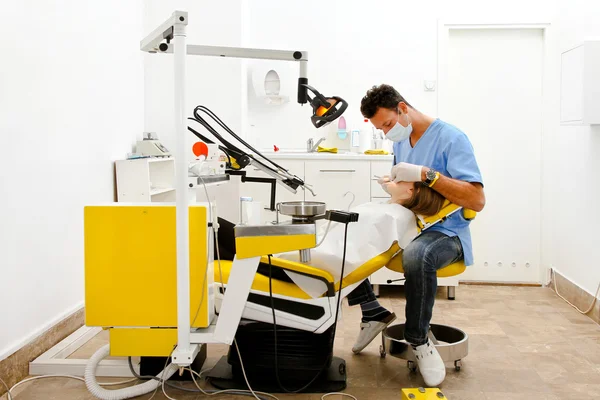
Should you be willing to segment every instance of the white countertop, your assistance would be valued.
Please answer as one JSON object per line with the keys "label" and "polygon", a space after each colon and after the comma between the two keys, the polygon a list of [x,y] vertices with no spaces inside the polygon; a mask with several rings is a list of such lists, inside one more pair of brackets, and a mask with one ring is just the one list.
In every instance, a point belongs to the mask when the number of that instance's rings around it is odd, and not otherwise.
{"label": "white countertop", "polygon": [[261,151],[261,153],[266,157],[272,159],[309,160],[345,160],[368,161],[386,161],[392,163],[393,161],[393,155],[370,155],[354,153],[343,151],[336,153],[317,152],[309,153],[305,151],[291,151],[281,150],[275,153],[273,150]]}

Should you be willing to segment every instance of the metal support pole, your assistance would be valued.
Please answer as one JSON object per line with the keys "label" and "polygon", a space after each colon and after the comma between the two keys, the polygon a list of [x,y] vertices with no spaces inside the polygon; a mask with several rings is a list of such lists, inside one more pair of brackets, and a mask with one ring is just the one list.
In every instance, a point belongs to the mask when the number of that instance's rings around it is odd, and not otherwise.
{"label": "metal support pole", "polygon": [[189,217],[188,187],[187,183],[188,171],[186,156],[185,136],[187,131],[185,102],[186,62],[186,27],[187,21],[179,21],[174,26],[173,38],[174,44],[174,96],[175,118],[175,169],[176,207],[176,238],[177,260],[177,320],[178,344],[176,349],[173,353],[173,362],[182,366],[190,365],[195,357],[193,346],[190,345],[190,287],[189,264]]}
{"label": "metal support pole", "polygon": [[[307,61],[303,60],[301,61],[300,62],[300,68],[299,77],[302,78],[308,78],[308,68]],[[307,58],[307,55],[305,51],[306,56]]]}

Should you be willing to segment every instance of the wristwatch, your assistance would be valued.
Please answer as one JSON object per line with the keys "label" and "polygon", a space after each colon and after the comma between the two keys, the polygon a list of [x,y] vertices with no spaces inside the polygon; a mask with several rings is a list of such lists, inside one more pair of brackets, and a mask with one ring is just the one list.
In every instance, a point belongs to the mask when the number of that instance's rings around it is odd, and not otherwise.
{"label": "wristwatch", "polygon": [[426,186],[431,187],[435,184],[439,177],[439,172],[438,172],[433,169],[429,169],[426,173],[426,178],[424,182],[423,182]]}

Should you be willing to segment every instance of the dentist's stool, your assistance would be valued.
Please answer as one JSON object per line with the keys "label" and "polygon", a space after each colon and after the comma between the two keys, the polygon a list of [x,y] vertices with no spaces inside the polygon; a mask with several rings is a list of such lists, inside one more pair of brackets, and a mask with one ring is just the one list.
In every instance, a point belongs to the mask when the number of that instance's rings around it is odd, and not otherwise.
{"label": "dentist's stool", "polygon": [[[429,336],[439,353],[444,362],[454,362],[455,369],[459,371],[462,365],[461,360],[468,355],[468,335],[463,331],[455,327],[437,324],[430,324]],[[404,339],[405,324],[396,324],[385,329],[382,333],[382,344],[380,347],[380,354],[382,358],[388,354],[395,357],[407,360],[407,366],[412,372],[416,372],[416,360],[411,347]],[[461,274],[466,269],[465,262],[461,261],[449,265],[437,271],[437,277],[449,277]],[[397,272],[404,273],[402,262],[402,253],[395,256],[386,267]]]}

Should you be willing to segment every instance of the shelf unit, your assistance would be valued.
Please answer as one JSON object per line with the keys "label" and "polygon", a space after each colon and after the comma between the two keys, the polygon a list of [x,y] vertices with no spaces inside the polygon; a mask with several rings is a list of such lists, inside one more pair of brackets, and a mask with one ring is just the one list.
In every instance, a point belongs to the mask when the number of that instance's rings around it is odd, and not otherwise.
{"label": "shelf unit", "polygon": [[168,157],[163,158],[146,158],[127,160],[120,160],[116,161],[116,170],[118,202],[171,202],[175,201],[175,167],[174,158]]}

